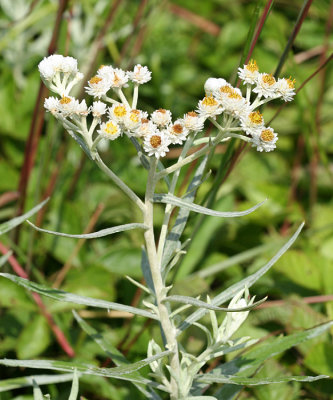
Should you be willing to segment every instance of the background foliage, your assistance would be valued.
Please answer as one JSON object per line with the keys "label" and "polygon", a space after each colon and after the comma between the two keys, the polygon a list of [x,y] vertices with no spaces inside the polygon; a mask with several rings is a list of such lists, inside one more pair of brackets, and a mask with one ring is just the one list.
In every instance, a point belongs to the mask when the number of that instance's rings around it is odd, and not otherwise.
{"label": "background foliage", "polygon": [[[264,11],[269,11],[252,54],[263,71],[275,72],[294,27],[299,29],[282,68],[282,75],[296,78],[297,88],[332,56],[333,7],[328,0],[306,1],[240,1],[210,0],[138,1],[123,0],[49,1],[1,0],[0,29],[0,116],[0,220],[5,221],[22,209],[27,210],[48,196],[52,199],[33,221],[44,228],[71,233],[81,233],[139,220],[128,201],[86,158],[75,143],[61,131],[53,119],[43,115],[42,105],[46,90],[42,89],[36,64],[50,51],[78,58],[80,67],[89,79],[100,64],[108,63],[128,69],[136,63],[147,65],[153,72],[153,80],[142,88],[139,107],[151,112],[158,107],[170,108],[176,117],[194,108],[199,98],[203,97],[203,85],[208,76],[223,77],[233,83],[252,21],[257,22]],[[232,148],[221,145],[211,162],[212,174],[199,191],[196,202],[201,205],[209,196],[209,189],[214,180],[220,183],[213,203],[216,210],[245,209],[268,197],[267,203],[253,214],[232,221],[192,215],[185,235],[193,240],[175,276],[177,293],[193,296],[204,291],[214,294],[261,266],[278,249],[282,238],[294,231],[294,223],[306,220],[306,228],[294,246],[251,291],[261,297],[268,294],[270,301],[263,307],[252,312],[241,332],[256,338],[293,332],[333,319],[333,252],[332,164],[330,160],[333,150],[332,128],[333,82],[332,70],[328,62],[300,91],[295,100],[273,119],[272,126],[280,135],[277,151],[261,154],[237,144]],[[0,250],[13,249],[15,258],[32,280],[79,294],[134,305],[139,303],[141,294],[123,275],[142,280],[140,265],[142,233],[135,230],[109,237],[88,241],[41,235],[25,224],[21,229],[1,237]],[[2,278],[0,284],[0,358],[45,358],[70,359],[56,338],[48,321],[27,291]],[[150,336],[157,337],[157,327],[140,318],[83,308],[76,310],[133,361],[143,358]],[[333,374],[333,346],[330,334],[325,334],[268,361],[256,376]],[[113,366],[73,320],[72,305],[42,298],[46,307],[74,350],[76,359],[100,366]],[[240,393],[239,399],[331,399],[333,388],[331,379],[307,384],[297,382],[248,388]],[[129,142],[117,140],[102,155],[118,174],[140,195],[144,193],[146,173],[141,167]],[[80,378],[81,393],[90,399],[124,399],[139,398],[135,389],[112,380],[90,376]],[[189,328],[184,339],[194,351],[201,348],[204,339],[199,331]],[[0,394],[0,399],[32,399],[30,388]],[[71,385],[66,383],[47,387],[53,399],[62,399]],[[26,375],[27,371],[1,367],[0,374],[3,379]],[[271,119],[279,109],[280,102],[264,108],[265,121]],[[161,221],[163,209],[157,207],[157,224]],[[175,147],[167,158],[175,158],[179,151]],[[1,268],[12,273],[13,262]],[[306,15],[296,23],[303,6]],[[221,160],[225,160],[225,169],[219,171]],[[204,268],[213,266],[217,272],[213,273]],[[188,181],[191,170],[182,173]],[[242,258],[231,258],[240,252]]]}

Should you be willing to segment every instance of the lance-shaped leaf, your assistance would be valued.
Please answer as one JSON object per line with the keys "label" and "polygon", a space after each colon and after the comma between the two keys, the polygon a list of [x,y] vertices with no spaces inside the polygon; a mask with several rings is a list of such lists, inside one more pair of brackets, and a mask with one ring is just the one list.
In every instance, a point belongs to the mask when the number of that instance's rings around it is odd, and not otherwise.
{"label": "lance-shaped leaf", "polygon": [[77,362],[69,362],[54,360],[26,360],[0,359],[0,365],[15,367],[46,369],[60,371],[73,371],[74,369],[83,374],[101,376],[120,379],[140,383],[152,385],[163,390],[164,386],[155,383],[143,377],[137,377],[132,373],[155,361],[169,355],[173,352],[170,351],[165,351],[159,354],[149,357],[135,363],[128,365],[111,368],[101,368],[83,363]]}
{"label": "lance-shaped leaf", "polygon": [[136,223],[126,224],[104,229],[99,231],[87,234],[70,234],[43,229],[38,227],[29,221],[27,221],[32,227],[38,231],[59,236],[67,237],[72,238],[77,238],[92,239],[102,237],[120,232],[138,228],[141,229],[148,229],[145,225],[140,223]]}
{"label": "lance-shaped leaf", "polygon": [[0,224],[0,235],[7,232],[8,231],[19,225],[36,213],[47,203],[49,199],[48,198],[42,202],[26,213],[18,217],[16,217],[4,223]]}
{"label": "lance-shaped leaf", "polygon": [[326,379],[330,377],[326,375],[312,376],[287,376],[279,377],[257,378],[246,378],[234,376],[216,376],[198,375],[197,377],[198,381],[208,384],[216,383],[231,384],[251,386],[264,385],[268,384],[281,383],[293,381],[304,382],[311,382],[316,381],[322,379]]}
{"label": "lance-shaped leaf", "polygon": [[33,386],[33,381],[35,381],[39,386],[47,384],[60,383],[65,382],[72,381],[73,377],[73,373],[68,374],[54,375],[37,375],[17,378],[4,380],[0,380],[0,392],[3,392],[11,390],[16,389]]}
{"label": "lance-shaped leaf", "polygon": [[70,395],[68,399],[69,400],[77,400],[78,393],[79,391],[79,381],[78,376],[76,368],[74,371],[74,375],[71,390]]}
{"label": "lance-shaped leaf", "polygon": [[[163,251],[162,266],[162,271],[164,271],[166,266],[170,261],[177,248],[180,247],[179,240],[185,228],[189,215],[190,211],[185,208],[180,208],[178,213],[177,218],[172,228],[167,237]],[[194,200],[197,190],[201,183],[201,180],[205,170],[207,164],[208,154],[201,162],[195,173],[195,174],[188,188],[187,193],[183,199],[185,201],[190,203]]]}
{"label": "lance-shaped leaf", "polygon": [[227,218],[244,216],[250,214],[261,206],[265,201],[259,203],[251,208],[244,211],[234,212],[222,212],[213,210],[193,203],[190,203],[186,201],[171,194],[155,194],[153,200],[155,202],[169,204],[177,206],[188,210],[207,215],[219,217],[227,217]]}
{"label": "lance-shaped leaf", "polygon": [[56,300],[100,308],[127,312],[145,317],[152,319],[158,320],[158,317],[154,314],[148,311],[133,307],[117,303],[107,301],[84,296],[78,295],[49,287],[29,281],[29,280],[21,278],[11,274],[4,273],[0,273],[0,275],[28,289]]}
{"label": "lance-shaped leaf", "polygon": [[37,383],[36,383],[34,379],[33,382],[33,392],[34,400],[44,400],[44,398],[42,392],[39,387]]}
{"label": "lance-shaped leaf", "polygon": [[219,307],[191,297],[178,295],[170,295],[172,296],[167,296],[164,300],[164,301],[175,302],[183,303],[184,304],[188,304],[202,308],[210,310],[218,311],[231,312],[238,312],[247,311],[252,309],[256,307],[266,301],[267,297],[264,298],[252,304],[245,307],[237,308],[231,308]]}
{"label": "lance-shaped leaf", "polygon": [[[105,352],[107,357],[108,357],[118,366],[124,365],[128,365],[130,363],[119,350],[110,343],[110,341],[105,338],[102,333],[98,332],[85,321],[73,310],[73,315],[80,326],[101,348]],[[148,392],[141,384],[136,383],[132,383],[144,394],[147,399],[156,399],[160,398],[155,392],[155,397],[152,396],[152,393]],[[141,374],[137,371],[131,375],[135,377],[142,378]]]}
{"label": "lance-shaped leaf", "polygon": [[[270,261],[256,272],[228,288],[217,296],[211,301],[211,304],[217,306],[224,303],[235,296],[237,293],[245,287],[249,288],[274,265],[274,264],[289,248],[295,241],[300,233],[304,223],[302,223],[295,233],[288,241],[273,257]],[[184,322],[179,326],[178,331],[178,335],[192,324],[204,316],[208,311],[207,309],[201,309],[196,311],[184,320]]]}
{"label": "lance-shaped leaf", "polygon": [[286,336],[275,338],[251,349],[244,355],[236,358],[214,369],[211,373],[220,373],[224,375],[234,375],[237,373],[242,373],[249,370],[252,372],[261,364],[268,359],[287,350],[288,349],[303,342],[314,338],[325,332],[333,325],[333,321],[331,321],[307,330]]}

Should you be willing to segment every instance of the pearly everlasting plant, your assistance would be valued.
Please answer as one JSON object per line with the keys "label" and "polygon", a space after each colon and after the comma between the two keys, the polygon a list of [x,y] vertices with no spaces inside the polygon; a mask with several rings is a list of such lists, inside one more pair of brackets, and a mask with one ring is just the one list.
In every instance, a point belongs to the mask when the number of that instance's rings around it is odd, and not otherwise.
{"label": "pearly everlasting plant", "polygon": [[[302,225],[270,261],[256,272],[231,286],[212,299],[203,300],[179,295],[174,290],[170,272],[186,252],[187,241],[180,242],[190,211],[222,218],[240,217],[256,210],[262,203],[240,212],[216,211],[193,203],[198,188],[205,179],[205,172],[209,158],[217,145],[234,138],[248,142],[260,152],[269,152],[275,150],[278,137],[272,128],[266,125],[259,107],[271,100],[280,99],[290,102],[295,94],[294,81],[290,78],[276,80],[270,73],[260,73],[256,61],[252,60],[237,71],[245,89],[245,94],[222,78],[208,78],[203,87],[204,97],[190,110],[182,116],[173,117],[170,110],[160,108],[150,113],[138,108],[139,86],[150,81],[151,73],[146,66],[136,65],[132,71],[126,71],[107,65],[102,65],[85,86],[86,93],[93,98],[80,101],[71,94],[73,88],[83,77],[74,58],[52,55],[39,63],[40,74],[44,84],[58,96],[45,99],[44,108],[53,115],[79,144],[90,158],[129,198],[141,212],[141,222],[111,227],[91,234],[79,235],[44,230],[33,225],[37,230],[51,234],[79,238],[96,238],[131,229],[142,229],[145,244],[141,264],[146,285],[126,277],[147,295],[139,308],[95,299],[48,288],[8,274],[0,274],[25,287],[57,300],[128,312],[157,321],[162,337],[149,340],[146,359],[130,364],[118,350],[106,345],[96,331],[74,312],[77,322],[109,355],[114,354],[115,368],[102,368],[75,363],[78,372],[131,381],[145,398],[156,400],[169,398],[173,400],[212,399],[230,398],[230,386],[235,385],[237,390],[241,385],[276,383],[288,380],[309,381],[323,378],[299,376],[259,381],[252,375],[264,360],[293,345],[319,334],[332,325],[328,324],[280,340],[278,350],[269,346],[258,355],[254,353],[244,360],[238,355],[230,362],[207,371],[207,364],[218,357],[238,351],[248,351],[257,341],[247,337],[238,337],[237,332],[248,316],[249,311],[265,300],[256,301],[249,293],[249,289],[295,241]],[[134,145],[143,168],[148,170],[145,197],[141,198],[104,163],[99,153],[99,143],[103,140],[129,140]],[[206,337],[205,347],[197,354],[190,354],[180,335],[190,326],[201,329]],[[70,371],[74,365],[64,362],[3,360],[1,364]],[[181,199],[174,195],[182,167],[202,158],[184,195]],[[165,207],[164,219],[158,234],[154,228],[154,203],[162,203]],[[161,160],[174,145],[181,146],[181,152],[178,160],[166,167]],[[151,369],[149,376],[143,376],[138,370],[148,364]],[[215,128],[210,136],[204,135],[204,127],[211,123]],[[156,185],[164,180],[166,191],[156,194]],[[178,206],[179,210],[174,226],[170,222],[172,213]],[[122,88],[133,87],[131,96],[126,96]],[[206,315],[210,317],[209,322],[200,320]],[[220,313],[226,314],[221,322]]]}

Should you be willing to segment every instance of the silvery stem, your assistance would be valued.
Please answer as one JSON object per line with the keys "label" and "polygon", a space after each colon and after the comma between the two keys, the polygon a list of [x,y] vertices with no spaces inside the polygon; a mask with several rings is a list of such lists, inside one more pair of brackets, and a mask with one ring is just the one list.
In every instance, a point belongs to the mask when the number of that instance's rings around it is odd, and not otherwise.
{"label": "silvery stem", "polygon": [[[153,218],[153,198],[156,182],[155,174],[158,160],[153,156],[150,161],[150,166],[146,189],[145,200],[144,223],[148,228],[144,233],[147,255],[149,262],[155,292],[156,300],[161,326],[166,342],[166,347],[173,352],[169,357],[170,366],[176,376],[180,376],[180,368],[178,348],[178,343],[176,337],[176,330],[171,319],[170,318],[167,306],[163,301],[166,295],[165,289],[158,260],[154,235]],[[177,400],[179,391],[178,384],[176,380],[171,376],[170,381],[171,393],[170,398],[173,400]]]}

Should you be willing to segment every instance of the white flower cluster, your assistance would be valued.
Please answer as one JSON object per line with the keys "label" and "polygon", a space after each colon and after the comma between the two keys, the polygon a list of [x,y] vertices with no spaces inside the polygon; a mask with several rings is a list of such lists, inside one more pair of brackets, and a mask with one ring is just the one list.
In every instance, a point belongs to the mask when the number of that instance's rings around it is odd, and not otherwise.
{"label": "white flower cluster", "polygon": [[[149,156],[164,157],[169,150],[169,145],[182,144],[189,136],[203,130],[205,120],[209,118],[214,123],[220,114],[227,116],[228,124],[226,135],[234,130],[242,130],[250,137],[235,135],[253,143],[259,151],[271,151],[276,147],[277,135],[270,127],[265,127],[262,114],[254,109],[269,100],[280,97],[289,102],[294,95],[294,82],[290,79],[280,79],[276,81],[272,75],[259,73],[256,62],[252,61],[239,70],[239,76],[247,86],[247,95],[243,97],[242,92],[221,78],[209,78],[204,85],[206,96],[198,102],[196,111],[187,112],[184,116],[173,121],[171,111],[161,108],[150,114],[137,108],[137,103],[139,86],[151,80],[151,73],[146,66],[136,65],[132,71],[127,71],[107,65],[101,66],[85,87],[87,93],[96,99],[89,108],[85,100],[79,101],[70,95],[71,88],[83,77],[77,67],[77,62],[74,58],[57,55],[53,55],[41,61],[39,69],[43,82],[61,98],[51,97],[46,99],[44,105],[46,109],[62,122],[65,128],[82,136],[90,149],[94,148],[101,139],[115,140],[123,134],[141,141],[143,149]],[[121,88],[128,87],[129,82],[133,83],[134,87],[131,105]],[[258,97],[251,103],[251,85],[256,85],[252,91]],[[87,117],[90,113],[93,118],[88,130]],[[116,94],[116,100],[109,92]],[[217,127],[222,127],[216,122]]]}
{"label": "white flower cluster", "polygon": [[[261,152],[264,151],[268,152],[275,149],[278,138],[276,133],[269,127],[265,127],[263,116],[260,112],[255,110],[261,105],[273,99],[281,98],[285,101],[291,101],[295,93],[295,81],[290,78],[286,79],[284,78],[276,80],[271,74],[264,73],[260,73],[256,61],[251,60],[248,64],[239,69],[238,74],[239,78],[247,85],[247,90],[246,97],[243,97],[242,92],[237,88],[233,87],[222,78],[209,78],[205,84],[205,89],[206,95],[205,99],[199,102],[198,111],[200,115],[211,117],[215,119],[217,115],[223,113],[229,115],[232,119],[230,125],[235,131],[237,125],[250,137],[249,141]],[[256,98],[251,104],[251,92],[257,94]]]}

